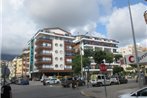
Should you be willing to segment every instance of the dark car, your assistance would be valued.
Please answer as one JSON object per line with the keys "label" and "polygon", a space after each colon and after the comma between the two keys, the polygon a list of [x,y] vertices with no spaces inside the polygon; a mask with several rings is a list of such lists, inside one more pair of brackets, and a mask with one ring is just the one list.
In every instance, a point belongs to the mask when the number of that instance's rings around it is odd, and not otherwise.
{"label": "dark car", "polygon": [[128,83],[128,80],[124,77],[119,77],[119,82],[120,84],[124,84]]}
{"label": "dark car", "polygon": [[78,82],[78,86],[84,86],[85,85],[85,81],[81,79],[78,79],[77,82]]}
{"label": "dark car", "polygon": [[29,85],[29,80],[24,78],[19,78],[18,80],[17,78],[16,84],[19,85]]}
{"label": "dark car", "polygon": [[61,81],[61,85],[64,87],[70,87],[70,86],[72,83],[72,78],[63,78]]}

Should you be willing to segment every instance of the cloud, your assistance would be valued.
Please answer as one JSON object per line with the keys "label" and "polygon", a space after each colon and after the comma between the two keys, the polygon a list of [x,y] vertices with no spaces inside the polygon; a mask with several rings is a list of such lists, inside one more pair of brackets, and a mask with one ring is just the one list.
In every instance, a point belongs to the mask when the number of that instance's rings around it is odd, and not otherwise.
{"label": "cloud", "polygon": [[3,0],[2,4],[3,2],[2,17],[3,19],[1,24],[0,25],[2,25],[2,31],[3,35],[2,39],[2,53],[15,54],[20,54],[23,48],[27,45],[27,41],[39,30],[37,29],[48,27],[59,27],[66,30],[71,32],[72,33],[80,32],[80,34],[84,34],[86,32],[91,32],[95,33],[99,36],[103,36],[99,33],[95,32],[96,28],[96,23],[99,21],[100,13],[103,12],[103,15],[109,13],[112,6],[112,0]]}
{"label": "cloud", "polygon": [[[129,12],[128,7],[124,7],[122,8],[118,8],[113,11],[113,12],[110,16],[110,17],[108,21],[107,28],[108,36],[112,38],[120,41],[120,46],[122,46],[128,44],[133,44],[132,34],[130,20]],[[147,29],[144,19],[143,14],[147,7],[147,6],[141,3],[137,3],[139,4],[131,5],[131,8],[133,20],[134,25],[135,35],[137,42],[138,43],[142,42],[143,40],[147,39]]]}
{"label": "cloud", "polygon": [[[28,18],[27,17],[25,14],[25,13],[20,5],[22,5],[22,3],[15,3],[17,2],[15,0],[10,0],[12,1],[8,2],[8,0],[4,0],[3,2],[2,17],[2,21],[0,25],[2,25],[2,32],[1,30],[2,38],[2,53],[11,54],[19,54],[23,51],[21,50],[27,46],[27,43],[36,31],[36,25]],[[18,1],[20,2],[21,1],[17,0]],[[14,3],[13,1],[14,1],[15,1]]]}

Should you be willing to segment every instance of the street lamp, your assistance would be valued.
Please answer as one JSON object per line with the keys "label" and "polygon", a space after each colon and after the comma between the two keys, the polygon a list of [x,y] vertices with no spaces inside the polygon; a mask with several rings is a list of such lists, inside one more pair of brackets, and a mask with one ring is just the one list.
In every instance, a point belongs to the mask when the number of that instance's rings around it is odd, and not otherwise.
{"label": "street lamp", "polygon": [[140,68],[139,63],[137,50],[135,36],[134,29],[132,16],[130,4],[129,0],[128,1],[128,5],[130,17],[131,25],[132,30],[132,34],[134,46],[135,53],[136,59],[135,57],[137,66],[138,76],[139,86],[141,89],[141,81]]}
{"label": "street lamp", "polygon": [[[80,38],[80,50],[81,62],[81,77],[83,77],[83,62],[82,51],[83,49],[82,48],[82,35]],[[87,31],[83,36],[84,36],[89,33]]]}
{"label": "street lamp", "polygon": [[147,9],[144,13],[144,18],[147,25]]}

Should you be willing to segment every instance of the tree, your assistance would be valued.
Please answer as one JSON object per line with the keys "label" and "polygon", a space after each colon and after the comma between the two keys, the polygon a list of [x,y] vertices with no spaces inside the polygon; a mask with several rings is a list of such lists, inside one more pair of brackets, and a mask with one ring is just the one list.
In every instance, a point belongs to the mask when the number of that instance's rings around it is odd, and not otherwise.
{"label": "tree", "polygon": [[[79,55],[76,55],[73,59],[72,66],[73,64],[73,69],[75,74],[80,74],[81,70],[81,55],[77,54]],[[90,65],[90,61],[88,57],[82,56],[83,57],[82,61],[83,63],[83,67]]]}
{"label": "tree", "polygon": [[106,55],[105,59],[108,64],[109,62],[109,64],[113,62],[113,54],[109,52],[106,52]]}
{"label": "tree", "polygon": [[93,49],[85,49],[84,52],[84,57],[93,57],[94,53]]}
{"label": "tree", "polygon": [[95,51],[94,55],[93,56],[94,59],[97,64],[100,64],[106,57],[106,52],[104,51],[99,50],[101,51]]}
{"label": "tree", "polygon": [[113,74],[119,73],[124,71],[123,67],[118,66],[114,66],[113,70]]}
{"label": "tree", "polygon": [[122,55],[120,54],[115,54],[114,57],[116,62],[121,59],[119,58],[122,58]]}

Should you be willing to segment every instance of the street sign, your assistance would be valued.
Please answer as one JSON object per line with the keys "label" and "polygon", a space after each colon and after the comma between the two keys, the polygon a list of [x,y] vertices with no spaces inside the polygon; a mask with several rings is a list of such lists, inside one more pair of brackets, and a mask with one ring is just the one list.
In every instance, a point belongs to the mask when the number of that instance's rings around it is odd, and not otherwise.
{"label": "street sign", "polygon": [[104,64],[100,64],[100,71],[102,72],[106,72],[107,70],[107,66]]}
{"label": "street sign", "polygon": [[[139,64],[147,64],[147,52],[141,52],[143,53],[138,53],[138,60]],[[135,55],[127,55],[126,54],[125,59],[126,64],[136,64],[136,59]]]}
{"label": "street sign", "polygon": [[2,71],[1,69],[2,73],[1,71],[2,75],[3,76],[9,77],[8,76],[10,75],[10,71],[8,67],[6,66],[2,66]]}

